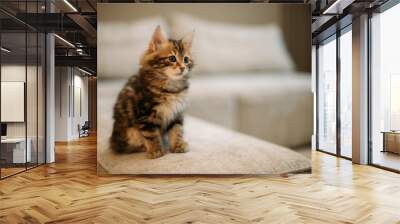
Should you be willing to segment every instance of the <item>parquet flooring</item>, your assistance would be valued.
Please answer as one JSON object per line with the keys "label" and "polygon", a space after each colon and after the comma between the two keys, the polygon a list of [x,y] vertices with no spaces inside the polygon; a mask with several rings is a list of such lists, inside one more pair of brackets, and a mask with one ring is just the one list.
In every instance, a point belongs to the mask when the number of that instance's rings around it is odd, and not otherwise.
{"label": "parquet flooring", "polygon": [[226,223],[392,223],[400,223],[400,175],[368,166],[352,165],[351,162],[318,152],[313,152],[313,174],[292,175],[287,177],[243,176],[135,176],[120,176],[100,177],[96,176],[96,144],[94,136],[67,144],[57,144],[56,163],[40,167],[4,180],[0,181],[0,223],[172,223],[211,223],[215,224]]}

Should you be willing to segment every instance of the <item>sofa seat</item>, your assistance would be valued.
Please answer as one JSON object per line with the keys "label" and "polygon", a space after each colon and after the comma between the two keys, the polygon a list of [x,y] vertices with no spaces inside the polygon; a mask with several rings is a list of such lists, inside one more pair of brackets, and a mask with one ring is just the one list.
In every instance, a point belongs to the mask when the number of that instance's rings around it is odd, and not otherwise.
{"label": "sofa seat", "polygon": [[[309,173],[311,169],[311,163],[309,159],[298,153],[287,148],[261,140],[257,138],[233,131],[191,116],[186,116],[185,129],[185,138],[189,145],[188,147],[189,151],[185,153],[172,153],[165,151],[165,155],[156,159],[146,159],[145,152],[126,154],[116,154],[110,149],[108,140],[111,134],[112,124],[111,114],[106,113],[102,113],[99,118],[98,141],[98,174],[102,175],[113,174],[276,174],[299,173]],[[104,107],[103,103],[100,107]]]}

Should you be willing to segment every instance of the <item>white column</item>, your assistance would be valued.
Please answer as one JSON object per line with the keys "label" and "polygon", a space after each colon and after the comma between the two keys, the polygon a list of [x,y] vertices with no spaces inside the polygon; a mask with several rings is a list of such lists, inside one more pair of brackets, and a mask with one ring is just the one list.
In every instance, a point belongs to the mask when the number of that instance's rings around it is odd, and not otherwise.
{"label": "white column", "polygon": [[353,50],[352,60],[353,64],[352,69],[353,70],[352,89],[353,98],[352,103],[352,159],[354,163],[363,164],[368,164],[368,15],[362,15],[353,20],[352,28],[353,32],[352,39]]}
{"label": "white column", "polygon": [[55,51],[54,34],[47,34],[46,39],[46,60],[47,64],[46,71],[46,147],[46,163],[51,163],[55,161],[55,147],[54,143],[55,125]]}

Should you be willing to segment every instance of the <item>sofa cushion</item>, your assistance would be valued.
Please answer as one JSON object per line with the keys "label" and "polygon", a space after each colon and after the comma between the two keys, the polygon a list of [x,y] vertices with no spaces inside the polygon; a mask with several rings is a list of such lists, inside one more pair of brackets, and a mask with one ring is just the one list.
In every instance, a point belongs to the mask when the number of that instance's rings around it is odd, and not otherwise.
{"label": "sofa cushion", "polygon": [[141,56],[147,48],[153,33],[158,24],[161,26],[164,32],[168,32],[168,27],[162,17],[150,17],[139,20],[127,22],[122,21],[118,22],[113,20],[110,23],[105,20],[98,24],[98,55],[102,55],[98,59],[98,71],[102,71],[99,77],[103,79],[120,78],[126,78],[138,72],[139,66],[139,60]]}
{"label": "sofa cushion", "polygon": [[179,38],[184,34],[195,30],[195,35],[192,50],[196,65],[193,71],[198,73],[219,72],[237,72],[260,71],[289,71],[293,69],[294,64],[286,48],[282,32],[278,26],[270,24],[244,25],[231,24],[204,20],[183,14],[177,14],[171,17],[172,21],[171,29],[172,33],[175,37]]}

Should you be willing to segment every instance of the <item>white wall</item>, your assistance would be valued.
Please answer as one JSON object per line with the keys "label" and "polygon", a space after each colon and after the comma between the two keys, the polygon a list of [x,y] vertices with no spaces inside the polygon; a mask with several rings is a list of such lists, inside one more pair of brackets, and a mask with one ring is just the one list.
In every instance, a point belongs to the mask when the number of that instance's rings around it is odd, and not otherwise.
{"label": "white wall", "polygon": [[75,138],[79,136],[78,129],[78,124],[83,125],[85,121],[88,121],[88,80],[87,76],[82,77],[80,72],[77,76],[76,73],[77,69],[75,71],[74,80],[73,84],[74,88],[73,96],[74,102],[71,102],[71,105],[75,105],[74,106],[71,111],[72,111],[71,127],[72,127],[71,131],[71,135]]}
{"label": "white wall", "polygon": [[[26,68],[29,75],[33,73],[36,74],[36,67],[32,66],[25,67],[25,65],[1,65],[1,81],[15,81],[26,82],[25,78],[26,74]],[[7,122],[7,137],[25,137],[25,122]],[[27,88],[27,103],[35,102],[35,105],[27,105],[36,107],[36,88]],[[28,122],[36,121],[36,113],[28,113],[27,116]],[[36,80],[29,79],[29,85],[32,86],[32,85],[36,86]],[[28,128],[36,129],[36,124],[28,124]],[[2,110],[7,110],[7,108],[2,108]],[[28,137],[30,132],[28,129]]]}
{"label": "white wall", "polygon": [[[27,136],[31,143],[32,155],[33,161],[36,162],[36,158],[39,159],[38,163],[43,163],[45,158],[44,156],[45,144],[45,126],[44,101],[45,97],[44,82],[44,74],[41,66],[36,66],[21,64],[3,64],[1,67],[1,81],[24,82],[26,86],[26,107],[25,104],[20,109],[22,114],[26,112],[26,120],[21,122],[7,122],[7,137],[12,138],[19,138]],[[13,113],[13,111],[6,111],[8,110],[12,110],[12,108],[2,107],[1,109],[3,113],[6,112]],[[2,98],[7,96],[2,95]],[[37,157],[37,153],[40,155]]]}
{"label": "white wall", "polygon": [[[25,65],[2,65],[1,68],[1,81],[18,81],[25,82],[25,73],[26,75],[25,69],[26,69]],[[10,122],[12,123],[7,123],[7,136],[10,137],[25,137],[25,123],[23,122]],[[6,110],[6,108],[2,108],[2,110]]]}
{"label": "white wall", "polygon": [[[78,128],[78,124],[83,125],[88,119],[88,78],[81,72],[75,68],[69,67],[56,67],[55,114],[55,127],[56,125],[55,138],[56,141],[67,141],[79,138]],[[79,107],[81,105],[81,114],[79,109]]]}
{"label": "white wall", "polygon": [[55,141],[67,141],[69,137],[68,135],[69,123],[68,125],[69,115],[69,94],[68,96],[69,90],[69,86],[71,82],[70,80],[69,67],[56,67],[55,70]]}

